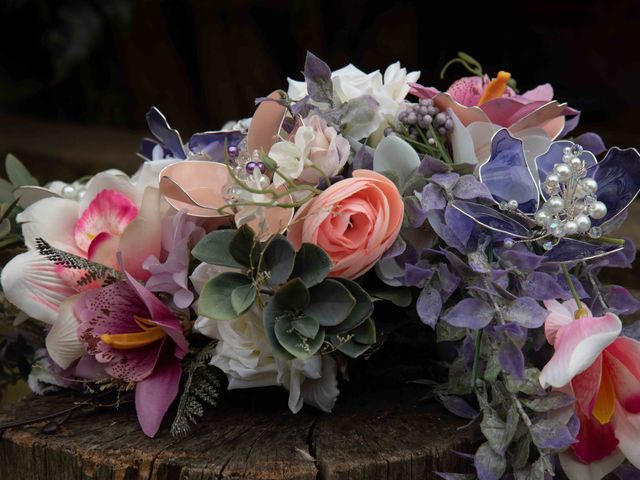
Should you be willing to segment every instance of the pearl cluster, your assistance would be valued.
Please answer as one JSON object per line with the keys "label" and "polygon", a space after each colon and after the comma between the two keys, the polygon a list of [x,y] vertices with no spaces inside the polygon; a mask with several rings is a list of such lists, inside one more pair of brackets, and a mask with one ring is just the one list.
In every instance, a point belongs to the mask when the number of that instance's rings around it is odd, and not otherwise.
{"label": "pearl cluster", "polygon": [[86,193],[86,189],[85,185],[77,182],[72,183],[64,185],[61,190],[61,194],[63,198],[73,200],[79,200],[83,198]]}
{"label": "pearl cluster", "polygon": [[[270,177],[266,175],[266,166],[260,159],[259,153],[256,149],[250,155],[245,151],[235,146],[229,146],[227,149],[227,155],[234,175],[240,180],[252,188],[257,189],[266,189],[271,183]],[[242,199],[243,195],[247,193],[239,184],[234,181],[225,186],[223,197],[229,203],[237,203]]]}
{"label": "pearl cluster", "polygon": [[596,194],[598,189],[598,184],[593,178],[587,177],[587,171],[583,160],[579,158],[583,151],[580,145],[564,148],[562,162],[554,165],[553,171],[544,181],[543,188],[549,198],[534,215],[536,223],[547,230],[548,234],[560,238],[568,235],[587,234],[593,238],[599,238],[602,234],[602,229],[597,226],[592,226],[592,220],[598,220],[604,218],[607,213],[607,206],[602,202],[597,200]]}

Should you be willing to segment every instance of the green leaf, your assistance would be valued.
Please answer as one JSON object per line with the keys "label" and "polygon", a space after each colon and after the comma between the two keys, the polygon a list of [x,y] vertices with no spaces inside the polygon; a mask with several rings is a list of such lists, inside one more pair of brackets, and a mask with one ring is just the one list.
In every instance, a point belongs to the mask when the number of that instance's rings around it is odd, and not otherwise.
{"label": "green leaf", "polygon": [[197,259],[208,264],[217,265],[235,268],[242,268],[242,265],[235,260],[231,255],[229,249],[230,242],[236,232],[235,230],[218,230],[210,233],[200,240],[191,253]]}
{"label": "green leaf", "polygon": [[249,226],[245,224],[240,227],[235,233],[231,239],[229,246],[229,250],[231,255],[237,262],[246,267],[257,266],[257,255],[258,251],[257,244],[257,240],[253,231]]}
{"label": "green leaf", "polygon": [[353,337],[356,342],[367,345],[373,345],[376,341],[376,330],[374,321],[370,317],[366,322],[361,325],[355,330],[353,332],[354,337]]}
{"label": "green leaf", "polygon": [[231,304],[236,313],[240,315],[248,310],[253,304],[255,300],[257,292],[255,287],[252,284],[248,283],[237,287],[231,292]]}
{"label": "green leaf", "polygon": [[350,293],[355,299],[356,303],[345,320],[335,327],[328,327],[328,333],[334,334],[347,332],[361,325],[373,312],[374,307],[371,299],[365,290],[355,282],[342,278],[334,279],[339,282],[348,289]]}
{"label": "green leaf", "polygon": [[371,289],[369,294],[373,297],[391,302],[398,307],[405,308],[412,304],[412,297],[410,289],[406,287],[397,287],[395,288],[387,288]]}
{"label": "green leaf", "polygon": [[313,338],[317,335],[320,325],[316,320],[310,317],[306,316],[301,316],[295,318],[292,322],[292,327],[301,334],[309,338]]}
{"label": "green leaf", "polygon": [[275,294],[275,298],[279,305],[290,311],[298,311],[304,309],[309,304],[310,298],[310,294],[302,281],[298,278],[294,278],[279,288]]}
{"label": "green leaf", "polygon": [[274,331],[277,339],[284,349],[289,353],[295,357],[303,360],[307,359],[319,351],[324,341],[325,335],[324,329],[319,329],[315,337],[311,338],[300,334],[292,325],[292,317],[282,316],[275,321],[276,322]]}
{"label": "green leaf", "polygon": [[366,345],[356,342],[352,339],[342,343],[339,339],[339,336],[331,336],[331,342],[335,347],[339,351],[343,353],[352,358],[357,358],[369,349],[371,345]]}
{"label": "green leaf", "polygon": [[311,300],[308,306],[304,310],[305,314],[315,319],[323,326],[336,326],[345,320],[349,315],[356,303],[356,301],[347,288],[337,281],[332,279],[327,279],[318,285],[313,287],[309,291]]}
{"label": "green leaf", "polygon": [[12,154],[7,154],[5,161],[5,167],[8,178],[15,187],[26,186],[39,185],[38,181],[32,176],[24,165]]}
{"label": "green leaf", "polygon": [[226,272],[219,274],[208,281],[203,288],[198,301],[198,314],[216,320],[231,320],[236,318],[240,315],[234,307],[232,301],[232,295],[235,289],[250,284],[249,280],[244,274]]}
{"label": "green leaf", "polygon": [[285,317],[292,320],[291,315],[282,309],[277,303],[274,297],[271,297],[265,306],[263,313],[263,324],[266,336],[270,344],[275,355],[286,360],[294,358],[280,343],[277,338],[275,332],[275,326],[278,319]]}
{"label": "green leaf", "polygon": [[437,322],[436,329],[436,340],[438,343],[446,341],[457,341],[463,339],[466,335],[468,331],[464,328],[456,327],[451,325],[446,322]]}
{"label": "green leaf", "polygon": [[330,258],[323,249],[313,244],[308,243],[304,243],[296,254],[291,278],[300,278],[303,282],[309,288],[318,284],[324,280],[331,269],[333,264]]}
{"label": "green leaf", "polygon": [[0,203],[13,203],[14,199],[13,193],[14,187],[11,183],[4,179],[0,178]]}
{"label": "green leaf", "polygon": [[278,285],[288,281],[294,266],[295,250],[288,240],[283,235],[277,235],[269,242],[264,252],[262,270],[270,272],[267,282],[269,286]]}

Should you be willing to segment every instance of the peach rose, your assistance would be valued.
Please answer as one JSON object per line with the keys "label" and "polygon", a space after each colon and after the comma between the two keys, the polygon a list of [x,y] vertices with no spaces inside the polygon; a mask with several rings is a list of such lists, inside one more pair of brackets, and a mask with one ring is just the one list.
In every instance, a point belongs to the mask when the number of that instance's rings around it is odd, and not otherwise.
{"label": "peach rose", "polygon": [[397,238],[403,220],[404,208],[402,199],[394,184],[382,175],[370,170],[355,170],[352,178],[340,181],[330,187],[301,208],[296,214],[288,230],[288,239],[298,249],[302,243],[313,243],[324,249],[331,258],[334,264],[329,276],[337,276],[353,279],[365,273],[376,263]]}

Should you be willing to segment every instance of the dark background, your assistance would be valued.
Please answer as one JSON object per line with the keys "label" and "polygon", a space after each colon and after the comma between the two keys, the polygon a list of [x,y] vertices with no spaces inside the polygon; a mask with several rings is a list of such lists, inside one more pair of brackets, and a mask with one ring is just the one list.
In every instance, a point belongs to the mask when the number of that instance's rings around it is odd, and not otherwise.
{"label": "dark background", "polygon": [[299,77],[306,50],[311,50],[336,69],[350,62],[366,71],[384,68],[396,59],[411,70],[422,70],[421,83],[445,88],[455,78],[466,73],[459,67],[452,68],[443,81],[438,78],[440,68],[461,49],[478,59],[489,74],[508,68],[524,90],[546,82],[553,83],[557,98],[583,111],[580,131],[598,129],[608,144],[640,145],[640,122],[636,121],[640,102],[640,2],[629,0],[604,2],[572,1],[485,2],[419,1],[273,1],[269,2],[197,0],[187,1],[101,0],[0,0],[0,112],[92,124],[145,129],[144,114],[152,104],[158,106],[184,135],[197,131],[219,128],[224,121],[251,115],[254,98],[286,86],[286,76]]}

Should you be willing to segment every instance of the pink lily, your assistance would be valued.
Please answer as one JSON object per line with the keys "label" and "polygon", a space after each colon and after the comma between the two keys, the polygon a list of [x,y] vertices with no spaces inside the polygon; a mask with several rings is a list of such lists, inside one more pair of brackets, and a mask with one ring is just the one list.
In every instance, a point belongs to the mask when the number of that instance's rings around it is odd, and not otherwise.
{"label": "pink lily", "polygon": [[37,252],[37,239],[42,238],[54,247],[64,251],[118,269],[115,259],[115,251],[122,250],[125,267],[134,277],[144,280],[151,274],[143,268],[144,261],[151,255],[159,256],[161,252],[161,223],[163,208],[158,190],[154,188],[146,188],[143,193],[138,192],[125,175],[98,174],[89,185],[85,197],[79,201],[53,197],[37,201],[22,212],[18,217],[28,251],[13,258],[2,271],[1,282],[7,299],[35,319],[51,324],[56,321],[60,304],[66,299],[88,288],[94,288],[100,285],[80,286],[73,271],[58,267]]}
{"label": "pink lily", "polygon": [[411,84],[411,93],[419,98],[433,99],[436,106],[441,110],[451,112],[455,127],[451,138],[456,163],[484,163],[489,157],[491,139],[494,133],[502,128],[507,128],[512,135],[523,140],[525,144],[525,153],[530,152],[527,157],[532,159],[538,154],[544,153],[550,142],[559,137],[565,128],[565,116],[578,114],[579,112],[553,99],[553,90],[550,84],[541,85],[520,95],[516,94],[506,83],[510,78],[509,72],[500,72],[497,78],[491,80],[487,77],[464,77],[453,83],[446,92],[416,84]]}
{"label": "pink lily", "polygon": [[640,467],[640,450],[638,446],[640,435],[640,342],[620,335],[622,325],[619,318],[611,312],[599,317],[593,317],[590,311],[582,304],[576,319],[577,303],[573,300],[562,303],[552,300],[544,303],[550,313],[545,322],[545,335],[555,349],[554,355],[541,372],[540,381],[543,387],[551,386],[571,391],[576,399],[575,408],[581,424],[576,443],[560,456],[561,463],[570,480],[599,480],[615,469],[626,457],[635,467]]}
{"label": "pink lily", "polygon": [[162,302],[125,271],[125,280],[105,287],[85,292],[69,300],[61,310],[65,314],[60,316],[47,337],[47,348],[50,356],[60,367],[67,368],[77,359],[84,372],[91,364],[92,376],[111,377],[130,383],[135,383],[135,404],[139,422],[145,434],[152,437],[156,434],[167,410],[177,395],[182,371],[181,360],[189,349],[179,320]]}

